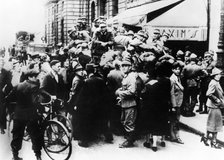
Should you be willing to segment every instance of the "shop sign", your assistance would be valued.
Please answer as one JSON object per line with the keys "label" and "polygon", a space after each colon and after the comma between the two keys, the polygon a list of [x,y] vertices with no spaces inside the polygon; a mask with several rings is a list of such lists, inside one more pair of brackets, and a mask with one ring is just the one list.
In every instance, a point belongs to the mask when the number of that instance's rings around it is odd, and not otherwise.
{"label": "shop sign", "polygon": [[165,32],[169,34],[170,36],[169,40],[175,40],[192,41],[206,41],[207,39],[206,33],[207,35],[206,29],[207,31],[206,27],[151,27],[147,29],[150,34],[153,34],[153,32],[155,29],[159,29],[161,34],[161,35]]}

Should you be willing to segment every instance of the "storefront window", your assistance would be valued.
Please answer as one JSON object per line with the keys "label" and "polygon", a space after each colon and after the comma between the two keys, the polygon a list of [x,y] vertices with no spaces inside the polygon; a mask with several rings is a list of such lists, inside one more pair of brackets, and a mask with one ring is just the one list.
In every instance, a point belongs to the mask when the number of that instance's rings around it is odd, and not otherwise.
{"label": "storefront window", "polygon": [[118,0],[114,0],[113,2],[112,0],[112,8],[113,6],[112,11],[112,15],[115,16],[118,14]]}

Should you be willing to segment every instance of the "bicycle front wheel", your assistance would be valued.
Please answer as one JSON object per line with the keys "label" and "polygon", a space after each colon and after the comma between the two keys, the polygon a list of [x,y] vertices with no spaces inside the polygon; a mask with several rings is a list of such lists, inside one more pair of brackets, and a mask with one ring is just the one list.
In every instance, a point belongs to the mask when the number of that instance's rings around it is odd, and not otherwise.
{"label": "bicycle front wheel", "polygon": [[70,137],[68,132],[64,125],[60,122],[52,120],[51,120],[47,122],[44,128],[44,134],[43,132],[44,138],[44,142],[43,147],[48,156],[53,160],[67,160],[70,158],[72,151],[72,146]]}
{"label": "bicycle front wheel", "polygon": [[62,115],[53,115],[52,118],[52,120],[55,120],[61,122],[66,128],[68,132],[69,137],[70,135],[70,140],[72,140],[73,130],[73,128],[70,120],[64,116]]}

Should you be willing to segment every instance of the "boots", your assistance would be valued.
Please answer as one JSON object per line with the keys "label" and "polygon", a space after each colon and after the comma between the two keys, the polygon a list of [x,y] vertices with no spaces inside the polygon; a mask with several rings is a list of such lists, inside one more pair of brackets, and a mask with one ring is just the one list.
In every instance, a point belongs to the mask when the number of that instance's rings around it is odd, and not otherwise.
{"label": "boots", "polygon": [[41,155],[36,155],[36,160],[42,160]]}
{"label": "boots", "polygon": [[134,143],[136,135],[135,132],[130,132],[129,134],[128,132],[127,140],[123,142],[123,143],[119,145],[119,148],[127,148],[134,147]]}
{"label": "boots", "polygon": [[199,105],[199,109],[195,111],[198,112],[199,112],[199,113],[203,111],[203,107],[201,103]]}
{"label": "boots", "polygon": [[18,155],[18,153],[13,153],[13,157],[12,160],[23,160],[23,158],[20,158]]}
{"label": "boots", "polygon": [[41,156],[41,152],[39,151],[37,152],[35,152],[36,160],[42,160]]}
{"label": "boots", "polygon": [[134,146],[133,142],[127,140],[125,141],[121,144],[120,143],[119,148],[127,148],[134,147]]}
{"label": "boots", "polygon": [[208,114],[207,107],[208,106],[204,105],[204,111],[200,112],[200,114]]}

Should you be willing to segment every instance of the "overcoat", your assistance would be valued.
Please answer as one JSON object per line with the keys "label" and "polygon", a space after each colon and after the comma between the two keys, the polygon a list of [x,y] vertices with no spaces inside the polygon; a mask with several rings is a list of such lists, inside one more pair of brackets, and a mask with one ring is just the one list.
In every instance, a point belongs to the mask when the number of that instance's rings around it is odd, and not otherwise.
{"label": "overcoat", "polygon": [[77,104],[77,113],[79,125],[79,135],[81,135],[81,140],[93,138],[91,137],[98,133],[105,130],[107,128],[106,124],[108,117],[110,107],[109,104],[110,104],[109,97],[109,92],[103,79],[94,75],[91,75],[85,82],[83,86],[77,99],[76,106]]}
{"label": "overcoat", "polygon": [[160,78],[158,79],[149,81],[146,85],[146,89],[145,94],[144,92],[142,96],[143,100],[143,107],[141,112],[143,117],[142,116],[141,127],[141,131],[145,133],[150,133],[154,135],[167,135],[169,131],[168,120],[170,105],[170,96],[171,86],[170,79],[168,78]]}
{"label": "overcoat", "polygon": [[[222,131],[223,127],[222,118],[222,116],[220,108],[221,107],[220,104],[223,106],[224,100],[223,91],[218,81],[217,81],[213,79],[209,84],[209,86],[206,94],[208,97],[206,105],[209,107],[209,110],[207,124],[207,131],[214,132],[218,132]],[[221,103],[220,102],[221,100]]]}
{"label": "overcoat", "polygon": [[4,103],[3,102],[4,98],[9,92],[12,88],[11,79],[12,81],[12,76],[11,72],[4,69],[2,69],[0,73],[0,127],[4,128],[5,130],[6,126],[6,107]]}

